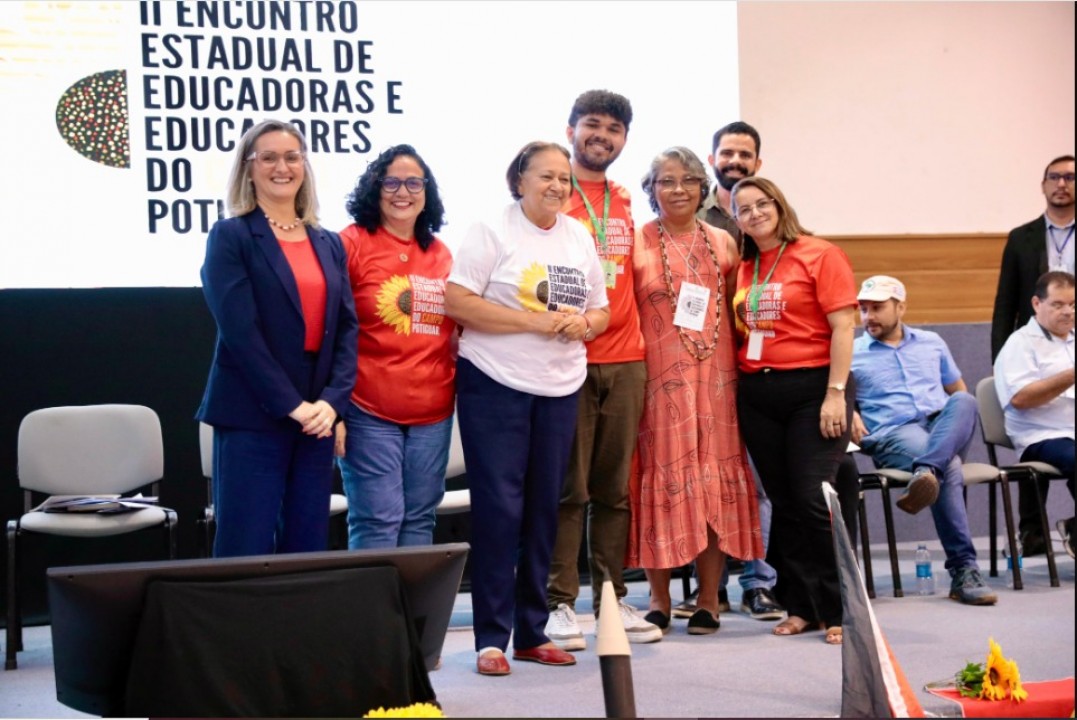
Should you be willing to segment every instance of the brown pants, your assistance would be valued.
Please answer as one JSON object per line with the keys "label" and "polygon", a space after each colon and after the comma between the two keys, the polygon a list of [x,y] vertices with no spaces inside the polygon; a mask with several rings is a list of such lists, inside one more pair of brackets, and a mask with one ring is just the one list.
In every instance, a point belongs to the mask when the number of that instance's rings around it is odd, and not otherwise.
{"label": "brown pants", "polygon": [[552,611],[562,602],[574,608],[580,589],[578,560],[584,527],[584,513],[588,505],[588,546],[594,609],[598,610],[603,579],[612,580],[618,599],[627,593],[623,578],[623,565],[630,519],[628,483],[632,457],[637,442],[639,422],[643,407],[646,370],[644,361],[589,365],[585,382],[580,392],[577,426],[569,467],[559,507],[558,531],[551,564],[547,604]]}

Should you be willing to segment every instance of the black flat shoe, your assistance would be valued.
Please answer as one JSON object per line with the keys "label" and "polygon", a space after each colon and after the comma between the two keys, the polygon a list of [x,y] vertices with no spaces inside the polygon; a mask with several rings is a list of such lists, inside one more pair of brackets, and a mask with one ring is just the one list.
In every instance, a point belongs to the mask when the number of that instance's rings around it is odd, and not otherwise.
{"label": "black flat shoe", "polygon": [[700,608],[689,619],[687,625],[687,633],[690,635],[702,635],[715,633],[720,627],[720,620],[713,615],[710,611]]}
{"label": "black flat shoe", "polygon": [[663,633],[667,633],[670,629],[670,616],[658,610],[653,610],[644,615],[644,620],[655,625],[662,630]]}

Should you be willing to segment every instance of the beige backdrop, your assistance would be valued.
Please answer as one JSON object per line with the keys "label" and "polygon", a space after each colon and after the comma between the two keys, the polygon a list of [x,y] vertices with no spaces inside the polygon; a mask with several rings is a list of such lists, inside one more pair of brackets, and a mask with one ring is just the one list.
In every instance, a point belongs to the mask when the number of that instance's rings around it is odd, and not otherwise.
{"label": "beige backdrop", "polygon": [[[738,6],[741,111],[744,119],[758,127],[763,137],[763,172],[781,185],[809,228],[823,235],[999,233],[1032,219],[1044,206],[1039,184],[1044,165],[1053,157],[1074,152],[1074,2],[867,3],[855,2],[741,2]],[[708,34],[709,41],[732,41],[730,33],[718,27]]]}

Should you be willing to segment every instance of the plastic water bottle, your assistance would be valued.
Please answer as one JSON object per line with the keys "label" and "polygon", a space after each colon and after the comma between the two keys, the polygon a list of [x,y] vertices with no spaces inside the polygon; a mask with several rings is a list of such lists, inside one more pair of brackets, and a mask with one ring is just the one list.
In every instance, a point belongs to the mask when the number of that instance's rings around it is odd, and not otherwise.
{"label": "plastic water bottle", "polygon": [[931,555],[925,544],[920,544],[916,550],[915,559],[917,593],[922,596],[933,595],[935,592],[935,582],[932,567],[932,560]]}
{"label": "plastic water bottle", "polygon": [[[1007,569],[1006,581],[1007,587],[1013,588],[1014,584],[1014,559],[1010,554],[1008,544],[1004,544],[1003,551],[1003,555],[1006,559],[1006,571]],[[1017,555],[1016,560],[1016,565],[1023,573],[1023,549],[1020,539],[1017,537],[1015,546]]]}

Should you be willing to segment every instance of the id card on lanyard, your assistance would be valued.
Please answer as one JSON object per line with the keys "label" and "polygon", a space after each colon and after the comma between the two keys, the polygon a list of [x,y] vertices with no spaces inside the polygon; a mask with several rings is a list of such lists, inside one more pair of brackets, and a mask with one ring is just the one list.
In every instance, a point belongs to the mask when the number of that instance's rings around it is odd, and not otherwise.
{"label": "id card on lanyard", "polygon": [[604,192],[603,215],[600,222],[589,200],[579,185],[574,174],[571,179],[573,187],[580,195],[587,211],[598,242],[600,246],[600,261],[607,289],[615,289],[618,269],[616,262],[608,259],[608,243],[606,234],[611,198],[608,180],[604,184]]}
{"label": "id card on lanyard", "polygon": [[[758,251],[755,258],[752,284],[746,297],[748,309],[752,314],[757,313],[760,300],[765,287],[769,282],[788,243],[783,241],[774,263],[760,285],[759,282],[759,273],[760,261]],[[764,335],[762,331],[750,326],[746,358],[751,361],[761,360],[763,348]]]}
{"label": "id card on lanyard", "polygon": [[1074,225],[1070,224],[1061,244],[1056,241],[1054,231],[1057,228],[1053,224],[1048,224],[1048,237],[1051,248],[1054,252],[1049,259],[1049,270],[1054,271],[1073,272],[1073,268],[1066,261],[1066,249],[1074,235]]}

